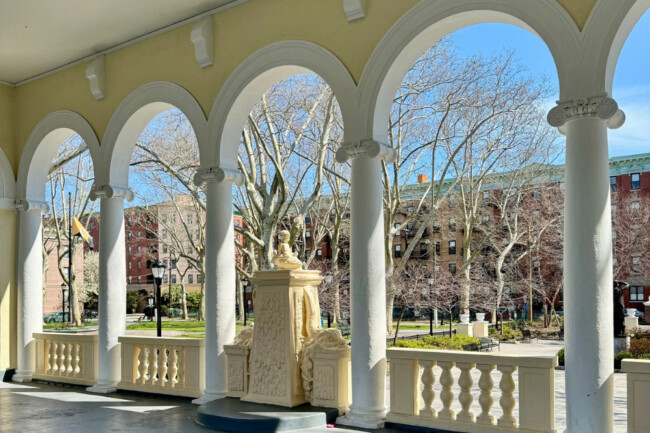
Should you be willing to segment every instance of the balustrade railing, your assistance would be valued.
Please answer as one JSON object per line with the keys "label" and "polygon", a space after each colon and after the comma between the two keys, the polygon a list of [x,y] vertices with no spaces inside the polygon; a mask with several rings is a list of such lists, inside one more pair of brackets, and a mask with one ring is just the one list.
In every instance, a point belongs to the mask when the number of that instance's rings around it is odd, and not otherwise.
{"label": "balustrade railing", "polygon": [[121,380],[118,384],[118,389],[191,397],[199,397],[203,392],[205,385],[205,375],[204,356],[205,350],[204,339],[186,338],[161,338],[130,336],[121,336],[119,340],[121,347]]}
{"label": "balustrade railing", "polygon": [[630,433],[640,433],[647,432],[650,425],[650,412],[648,409],[648,403],[650,400],[650,360],[623,359],[622,364],[622,371],[627,374],[627,431]]}
{"label": "balustrade railing", "polygon": [[[391,423],[417,426],[469,433],[483,433],[511,431],[531,433],[555,433],[554,388],[554,369],[557,364],[557,357],[532,357],[469,352],[392,348],[387,350],[390,368],[390,409],[386,420]],[[494,375],[498,381],[499,392],[494,391]],[[493,409],[496,400],[500,410]]]}
{"label": "balustrade railing", "polygon": [[98,335],[63,333],[33,333],[36,346],[36,361],[34,378],[44,380],[81,385],[94,385],[97,375]]}

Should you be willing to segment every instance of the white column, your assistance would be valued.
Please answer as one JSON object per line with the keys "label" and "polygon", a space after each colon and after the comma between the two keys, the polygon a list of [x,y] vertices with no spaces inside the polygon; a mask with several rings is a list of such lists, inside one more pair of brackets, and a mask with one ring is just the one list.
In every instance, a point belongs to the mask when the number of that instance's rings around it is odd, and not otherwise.
{"label": "white column", "polygon": [[564,237],[564,296],[567,428],[566,433],[611,433],[613,429],[613,359],[614,355],[613,334],[613,294],[611,219],[607,127],[617,128],[623,124],[624,116],[614,100],[602,95],[577,100],[561,102],[549,112],[548,121],[566,134],[566,167]]}
{"label": "white column", "polygon": [[18,322],[17,333],[17,369],[12,379],[16,382],[30,382],[35,369],[35,343],[33,339],[33,333],[42,332],[43,314],[43,298],[42,213],[49,210],[47,203],[31,201],[18,201],[15,206],[19,211],[19,224],[17,270],[17,284],[18,288],[17,309],[17,318]]}
{"label": "white column", "polygon": [[237,171],[219,168],[199,170],[195,178],[195,184],[200,185],[205,182],[206,186],[205,190],[207,203],[206,220],[205,292],[205,345],[206,385],[204,394],[192,402],[199,404],[226,397],[228,386],[227,360],[223,345],[232,343],[235,337],[236,311],[236,271],[232,203],[232,182],[242,185],[243,177]]}
{"label": "white column", "polygon": [[116,392],[116,386],[121,377],[121,352],[118,337],[125,334],[126,328],[126,270],[124,212],[124,199],[133,200],[133,192],[127,188],[104,186],[91,192],[91,199],[101,198],[100,205],[99,272],[98,316],[99,322],[98,373],[97,383],[93,386],[86,389],[91,392],[102,393]]}
{"label": "white column", "polygon": [[383,426],[386,415],[385,398],[386,372],[385,260],[384,251],[383,187],[381,175],[381,158],[391,162],[395,159],[395,152],[386,146],[371,140],[363,140],[344,144],[337,153],[337,159],[340,163],[352,158],[351,195],[351,305],[350,311],[351,337],[352,400],[349,413],[337,420],[338,424],[369,428],[379,428]]}

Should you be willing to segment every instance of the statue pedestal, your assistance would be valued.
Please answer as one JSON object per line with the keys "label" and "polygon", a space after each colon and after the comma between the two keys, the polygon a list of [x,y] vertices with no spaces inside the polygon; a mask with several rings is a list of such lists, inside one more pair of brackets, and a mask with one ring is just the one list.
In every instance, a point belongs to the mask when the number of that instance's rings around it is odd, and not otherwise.
{"label": "statue pedestal", "polygon": [[316,328],[320,328],[320,309],[318,305],[317,286],[323,281],[318,271],[300,270],[274,270],[257,272],[252,279],[255,286],[255,323],[249,361],[249,385],[247,394],[241,401],[246,401],[292,407],[306,403],[301,377],[299,356],[304,338],[310,337]]}
{"label": "statue pedestal", "polygon": [[473,324],[469,323],[458,323],[456,327],[457,333],[458,334],[473,336],[473,328],[474,330]]}
{"label": "statue pedestal", "polygon": [[631,317],[627,316],[629,317],[625,317],[624,321],[625,325],[625,332],[629,332],[638,327],[638,318],[636,317]]}
{"label": "statue pedestal", "polygon": [[479,321],[481,322],[477,321],[473,323],[473,336],[478,338],[483,337],[489,337],[488,324],[487,322]]}

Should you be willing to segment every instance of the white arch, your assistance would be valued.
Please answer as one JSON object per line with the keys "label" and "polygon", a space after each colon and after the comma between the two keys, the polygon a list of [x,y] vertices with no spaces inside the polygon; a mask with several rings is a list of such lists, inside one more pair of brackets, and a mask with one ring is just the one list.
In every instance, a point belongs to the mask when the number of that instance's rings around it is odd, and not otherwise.
{"label": "white arch", "polygon": [[153,82],[142,86],[128,95],[118,107],[112,117],[105,132],[102,143],[102,165],[97,167],[96,184],[101,185],[128,186],[128,178],[130,159],[136,142],[146,126],[153,118],[162,112],[172,108],[177,108],[186,116],[191,124],[199,144],[199,150],[206,139],[206,121],[205,116],[199,104],[190,93],[179,85],[169,82]]}
{"label": "white arch", "polygon": [[571,59],[579,44],[580,32],[568,13],[554,0],[487,0],[479,2],[472,0],[458,0],[453,2],[433,1],[423,1],[407,12],[386,34],[377,46],[366,66],[362,75],[359,86],[360,106],[369,109],[362,121],[367,135],[371,135],[377,140],[386,141],[386,124],[393,99],[403,78],[411,66],[431,45],[450,33],[473,24],[498,22],[515,25],[531,32],[541,38],[550,50],[557,68],[561,92],[568,72],[563,66]]}
{"label": "white arch", "polygon": [[15,188],[16,183],[13,169],[4,151],[0,150],[0,200],[6,200],[8,199],[13,200],[14,196]]}
{"label": "white arch", "polygon": [[236,158],[239,140],[247,117],[255,104],[267,89],[277,82],[289,76],[301,73],[315,73],[328,83],[337,99],[342,113],[346,137],[348,133],[348,126],[354,124],[353,118],[356,117],[356,100],[357,90],[353,80],[344,65],[331,52],[320,46],[306,41],[282,41],[270,45],[258,51],[245,60],[229,77],[216,99],[209,118],[209,146],[201,149],[201,163],[203,167],[221,166],[236,169]]}
{"label": "white arch", "polygon": [[99,143],[94,131],[88,122],[80,115],[72,111],[62,110],[47,115],[33,130],[26,144],[21,157],[16,185],[16,198],[21,199],[43,201],[49,168],[57,150],[64,140],[76,133],[80,136],[87,146],[90,152],[95,172],[97,170],[100,152]]}

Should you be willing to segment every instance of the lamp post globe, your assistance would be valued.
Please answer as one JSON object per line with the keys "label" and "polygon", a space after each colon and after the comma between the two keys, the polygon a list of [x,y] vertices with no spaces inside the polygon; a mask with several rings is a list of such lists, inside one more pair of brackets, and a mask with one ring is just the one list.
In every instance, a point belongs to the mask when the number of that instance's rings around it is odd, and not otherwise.
{"label": "lamp post globe", "polygon": [[162,336],[162,329],[161,306],[161,287],[162,279],[166,269],[166,265],[162,262],[157,259],[151,264],[151,271],[154,278],[155,285],[156,289],[156,303],[157,325],[157,336],[160,337]]}

